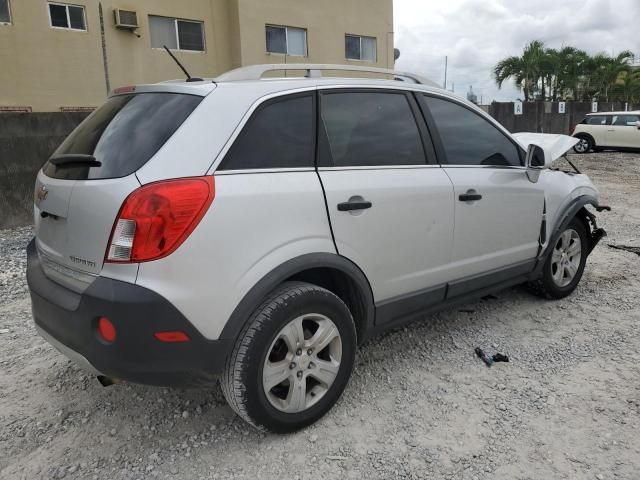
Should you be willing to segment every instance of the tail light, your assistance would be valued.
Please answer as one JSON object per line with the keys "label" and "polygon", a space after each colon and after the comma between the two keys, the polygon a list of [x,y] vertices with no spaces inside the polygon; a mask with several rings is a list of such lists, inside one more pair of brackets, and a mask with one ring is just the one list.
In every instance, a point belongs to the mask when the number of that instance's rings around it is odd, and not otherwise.
{"label": "tail light", "polygon": [[154,260],[167,256],[177,249],[193,231],[208,209],[215,197],[215,185],[213,175],[156,182],[141,187],[130,194],[125,200],[115,221],[105,258],[105,262],[122,263],[136,263]]}
{"label": "tail light", "polygon": [[575,125],[573,125],[571,129],[570,135],[573,135],[577,126],[577,124]]}

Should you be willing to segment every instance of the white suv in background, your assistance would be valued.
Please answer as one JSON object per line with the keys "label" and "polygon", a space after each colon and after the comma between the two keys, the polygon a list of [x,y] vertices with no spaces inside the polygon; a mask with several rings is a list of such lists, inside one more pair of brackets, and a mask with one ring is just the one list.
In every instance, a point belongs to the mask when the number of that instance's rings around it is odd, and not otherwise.
{"label": "white suv in background", "polygon": [[[423,317],[429,312],[527,281],[547,298],[562,298],[577,288],[587,257],[603,235],[587,205],[600,209],[597,191],[586,175],[549,168],[551,162],[571,148],[577,140],[561,135],[521,134],[513,136],[479,108],[410,74],[354,67],[318,65],[265,65],[235,70],[213,79],[119,88],[60,145],[38,174],[35,192],[35,238],[28,247],[28,278],[36,326],[41,335],[75,362],[96,373],[105,385],[117,379],[156,385],[210,385],[218,379],[233,410],[253,425],[276,432],[290,432],[315,422],[335,404],[351,376],[357,345],[383,331]],[[388,79],[320,77],[321,70],[357,70],[383,74]],[[278,70],[306,70],[306,77],[261,79],[263,73]]]}
{"label": "white suv in background", "polygon": [[580,141],[574,146],[575,153],[586,153],[592,150],[597,151],[604,149],[624,150],[629,149],[640,149],[640,111],[630,111],[628,112],[613,112],[588,114],[581,123],[576,126],[572,135]]}

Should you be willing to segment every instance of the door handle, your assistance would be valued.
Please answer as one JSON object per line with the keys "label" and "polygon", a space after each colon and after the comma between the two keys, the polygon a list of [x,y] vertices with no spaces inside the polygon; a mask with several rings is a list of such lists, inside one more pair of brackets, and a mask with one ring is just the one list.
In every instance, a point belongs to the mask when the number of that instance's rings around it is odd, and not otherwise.
{"label": "door handle", "polygon": [[339,211],[350,211],[367,209],[372,207],[372,203],[368,201],[361,200],[359,201],[350,201],[339,203],[337,207]]}
{"label": "door handle", "polygon": [[459,201],[467,202],[480,200],[482,199],[482,195],[475,193],[466,193],[464,194],[460,194],[459,197]]}

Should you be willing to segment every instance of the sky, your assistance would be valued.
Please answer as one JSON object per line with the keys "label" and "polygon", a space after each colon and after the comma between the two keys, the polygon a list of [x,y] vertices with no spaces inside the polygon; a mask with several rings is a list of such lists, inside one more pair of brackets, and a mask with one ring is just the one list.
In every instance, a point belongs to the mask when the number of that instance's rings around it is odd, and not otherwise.
{"label": "sky", "polygon": [[448,56],[447,88],[451,90],[454,81],[456,94],[465,95],[471,85],[478,98],[486,104],[492,101],[510,101],[522,97],[510,79],[499,90],[492,78],[492,71],[497,62],[506,57],[521,54],[524,46],[530,41],[536,39],[544,41],[548,47],[558,48],[570,45],[593,54],[600,52],[615,54],[623,50],[631,50],[640,58],[640,0],[394,0],[394,19],[395,45],[402,53],[395,65],[396,70],[411,71],[425,76],[440,84],[444,81],[445,56]]}

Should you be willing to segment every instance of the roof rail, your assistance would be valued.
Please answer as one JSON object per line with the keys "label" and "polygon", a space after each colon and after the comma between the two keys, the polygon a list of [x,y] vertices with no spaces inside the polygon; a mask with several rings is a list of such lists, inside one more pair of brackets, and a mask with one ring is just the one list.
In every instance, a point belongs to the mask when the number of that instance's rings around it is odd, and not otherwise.
{"label": "roof rail", "polygon": [[247,66],[235,69],[222,74],[214,79],[217,82],[257,80],[261,79],[264,74],[271,71],[303,70],[306,71],[305,77],[316,78],[321,77],[321,71],[347,71],[367,73],[374,73],[394,76],[394,80],[401,80],[408,79],[417,84],[422,84],[434,87],[440,87],[435,82],[412,73],[400,72],[385,68],[332,64],[262,64]]}

